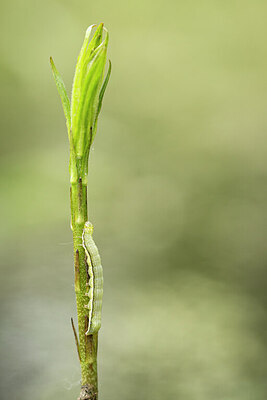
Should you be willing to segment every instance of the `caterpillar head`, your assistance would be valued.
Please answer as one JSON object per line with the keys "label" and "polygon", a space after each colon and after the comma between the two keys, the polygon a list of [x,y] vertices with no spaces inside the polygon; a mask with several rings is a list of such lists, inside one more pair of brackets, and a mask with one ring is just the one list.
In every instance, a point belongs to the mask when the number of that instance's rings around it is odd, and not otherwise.
{"label": "caterpillar head", "polygon": [[84,228],[84,232],[89,235],[92,235],[93,233],[93,224],[89,221],[88,220],[85,224]]}

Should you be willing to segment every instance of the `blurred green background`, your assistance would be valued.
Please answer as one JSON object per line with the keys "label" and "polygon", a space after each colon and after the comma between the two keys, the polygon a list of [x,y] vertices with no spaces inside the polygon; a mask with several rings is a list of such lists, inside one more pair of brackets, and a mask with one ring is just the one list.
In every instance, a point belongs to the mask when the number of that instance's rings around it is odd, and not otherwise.
{"label": "blurred green background", "polygon": [[264,344],[266,329],[266,225],[267,193],[266,189],[267,71],[267,3],[263,1],[190,1],[152,0],[125,2],[104,0],[100,2],[57,0],[43,2],[15,0],[1,2],[0,18],[1,140],[1,333],[1,398],[51,400],[77,398],[80,374],[69,317],[76,315],[73,282],[72,248],[69,218],[68,146],[64,117],[49,65],[49,55],[53,57],[70,93],[77,57],[87,25],[103,21],[111,33],[109,54],[114,68],[105,98],[90,164],[89,187],[89,216],[95,227],[95,239],[101,252],[105,279],[103,323],[100,333],[99,360],[100,400],[153,400],[261,400],[266,399],[266,348]]}

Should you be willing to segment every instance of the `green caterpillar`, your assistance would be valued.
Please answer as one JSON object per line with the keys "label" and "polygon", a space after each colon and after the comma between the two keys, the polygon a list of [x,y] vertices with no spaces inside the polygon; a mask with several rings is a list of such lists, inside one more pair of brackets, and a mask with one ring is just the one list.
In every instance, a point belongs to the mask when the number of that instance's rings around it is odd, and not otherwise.
{"label": "green caterpillar", "polygon": [[88,281],[87,283],[88,291],[86,294],[89,298],[89,303],[85,306],[89,311],[88,329],[85,335],[91,335],[99,331],[101,324],[102,296],[103,298],[103,271],[100,256],[97,248],[92,236],[93,232],[93,226],[88,220],[85,224],[82,237],[83,241],[83,246],[85,250],[86,261],[88,268]]}

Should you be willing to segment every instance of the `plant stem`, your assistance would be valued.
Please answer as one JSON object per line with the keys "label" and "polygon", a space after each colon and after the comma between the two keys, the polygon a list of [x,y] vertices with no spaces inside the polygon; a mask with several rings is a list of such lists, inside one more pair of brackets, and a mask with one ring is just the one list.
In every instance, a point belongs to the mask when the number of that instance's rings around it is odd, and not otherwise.
{"label": "plant stem", "polygon": [[96,131],[98,118],[102,105],[103,98],[109,79],[111,71],[111,62],[104,80],[104,74],[109,36],[102,22],[97,28],[91,40],[89,40],[92,29],[97,25],[92,25],[87,29],[82,47],[78,57],[75,72],[72,91],[72,100],[71,104],[62,78],[51,57],[50,60],[52,71],[61,100],[65,116],[70,146],[70,161],[69,168],[71,185],[70,189],[71,211],[71,225],[73,233],[74,255],[75,286],[78,320],[79,340],[72,318],[71,322],[81,368],[81,381],[82,387],[79,400],[97,400],[98,396],[97,379],[97,360],[98,332],[87,336],[89,320],[88,301],[87,291],[89,284],[88,266],[86,262],[82,236],[87,217],[87,178],[89,153]]}
{"label": "plant stem", "polygon": [[88,303],[88,298],[85,294],[87,290],[86,284],[88,279],[88,275],[84,249],[82,245],[82,236],[84,225],[87,220],[87,185],[82,182],[81,176],[77,182],[71,183],[70,193],[71,203],[71,220],[73,233],[74,255],[75,285],[79,335],[79,355],[81,367],[81,381],[82,389],[80,395],[79,400],[97,400],[98,396],[97,377],[97,356],[98,334],[90,335],[85,335],[88,328],[88,312],[85,307]]}

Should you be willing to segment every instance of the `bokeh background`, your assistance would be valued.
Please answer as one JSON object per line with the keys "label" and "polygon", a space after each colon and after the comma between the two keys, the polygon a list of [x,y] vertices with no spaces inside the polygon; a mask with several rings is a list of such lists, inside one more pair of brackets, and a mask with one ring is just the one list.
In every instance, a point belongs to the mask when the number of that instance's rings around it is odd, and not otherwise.
{"label": "bokeh background", "polygon": [[99,360],[100,399],[148,400],[261,400],[266,399],[266,348],[264,344],[266,329],[266,218],[267,45],[266,2],[244,0],[204,1],[146,0],[126,1],[16,0],[1,2],[0,22],[1,138],[1,228],[1,283],[0,287],[1,325],[1,398],[51,400],[77,398],[80,374],[69,317],[76,315],[73,279],[71,232],[69,222],[68,145],[64,117],[49,65],[49,56],[52,55],[70,93],[76,60],[87,25],[104,21],[110,32],[109,56],[113,65],[112,76],[105,98],[90,164],[89,187],[89,216],[95,227],[95,239],[101,252],[105,279],[103,323],[100,333]]}

